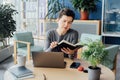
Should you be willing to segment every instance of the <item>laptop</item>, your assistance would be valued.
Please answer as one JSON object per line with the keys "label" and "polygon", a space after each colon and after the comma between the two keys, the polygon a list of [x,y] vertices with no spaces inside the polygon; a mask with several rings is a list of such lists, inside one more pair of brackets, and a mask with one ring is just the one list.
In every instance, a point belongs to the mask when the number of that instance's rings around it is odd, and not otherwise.
{"label": "laptop", "polygon": [[64,61],[64,56],[63,52],[32,52],[32,56],[33,62],[34,67],[42,67],[55,68],[65,68],[66,64]]}

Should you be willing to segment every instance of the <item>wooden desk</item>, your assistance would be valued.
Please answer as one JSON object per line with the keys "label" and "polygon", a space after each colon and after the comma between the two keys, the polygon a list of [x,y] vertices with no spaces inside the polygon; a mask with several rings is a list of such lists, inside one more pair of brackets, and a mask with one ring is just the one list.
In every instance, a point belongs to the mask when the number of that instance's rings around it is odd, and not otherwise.
{"label": "wooden desk", "polygon": [[[64,60],[67,62],[67,65],[65,69],[55,68],[34,68],[32,64],[32,60],[31,62],[27,62],[26,66],[30,69],[32,70],[35,75],[35,77],[30,79],[25,79],[27,80],[88,80],[88,73],[86,73],[76,70],[78,69],[73,69],[69,68],[70,64],[74,61],[73,60],[67,59]],[[113,72],[109,69],[107,67],[103,66],[100,65],[101,69],[102,69],[102,73],[100,79],[101,80],[115,80],[115,76]],[[85,67],[86,70],[88,66],[88,65],[86,61],[81,60],[77,60],[75,61],[80,61],[81,65]],[[11,79],[10,76],[11,74],[7,71],[6,71],[4,76],[5,78],[4,80],[8,80]],[[8,79],[5,79],[7,78],[8,76]],[[46,79],[45,78],[46,76]]]}

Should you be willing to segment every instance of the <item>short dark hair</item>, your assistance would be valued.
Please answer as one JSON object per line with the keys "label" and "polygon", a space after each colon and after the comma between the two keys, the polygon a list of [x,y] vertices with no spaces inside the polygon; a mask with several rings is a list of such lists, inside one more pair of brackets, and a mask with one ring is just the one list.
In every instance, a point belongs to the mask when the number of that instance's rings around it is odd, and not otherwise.
{"label": "short dark hair", "polygon": [[74,20],[75,16],[75,14],[71,9],[65,8],[61,10],[60,10],[58,18],[61,18],[63,15],[70,16],[73,18],[72,22]]}

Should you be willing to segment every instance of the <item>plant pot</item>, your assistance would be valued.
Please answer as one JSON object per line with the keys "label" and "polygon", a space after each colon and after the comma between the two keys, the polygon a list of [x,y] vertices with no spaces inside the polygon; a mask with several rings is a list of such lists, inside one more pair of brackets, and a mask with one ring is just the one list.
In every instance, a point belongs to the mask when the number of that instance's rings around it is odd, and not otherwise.
{"label": "plant pot", "polygon": [[86,11],[80,11],[81,18],[79,19],[84,20],[88,20],[89,18],[89,13]]}
{"label": "plant pot", "polygon": [[88,69],[88,80],[100,80],[101,68],[98,67],[94,68],[91,66],[89,66]]}
{"label": "plant pot", "polygon": [[13,54],[13,46],[8,46],[2,49],[0,49],[0,62],[4,61],[4,60]]}

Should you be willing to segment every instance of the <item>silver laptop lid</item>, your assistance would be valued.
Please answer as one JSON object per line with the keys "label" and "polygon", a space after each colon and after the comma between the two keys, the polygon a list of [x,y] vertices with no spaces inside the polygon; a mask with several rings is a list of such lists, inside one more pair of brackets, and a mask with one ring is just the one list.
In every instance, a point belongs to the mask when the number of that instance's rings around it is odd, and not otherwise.
{"label": "silver laptop lid", "polygon": [[65,68],[64,58],[64,54],[61,52],[32,52],[33,63],[34,67],[43,67],[56,68]]}

